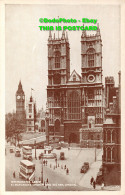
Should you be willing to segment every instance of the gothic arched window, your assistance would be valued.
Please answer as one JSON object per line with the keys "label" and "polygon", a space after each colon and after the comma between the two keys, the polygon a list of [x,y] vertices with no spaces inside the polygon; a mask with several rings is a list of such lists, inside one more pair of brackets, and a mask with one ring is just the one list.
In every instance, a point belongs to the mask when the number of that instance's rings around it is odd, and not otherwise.
{"label": "gothic arched window", "polygon": [[95,50],[93,49],[89,49],[87,53],[88,55],[88,67],[93,67],[94,65],[94,60]]}
{"label": "gothic arched window", "polygon": [[115,143],[116,138],[116,134],[114,129],[112,132],[112,142]]}
{"label": "gothic arched window", "polygon": [[97,137],[98,141],[100,139],[100,135],[98,133]]}
{"label": "gothic arched window", "polygon": [[79,92],[73,91],[70,95],[68,99],[68,119],[80,119],[80,95],[77,93]]}
{"label": "gothic arched window", "polygon": [[58,51],[56,52],[55,53],[55,68],[60,68],[60,52]]}
{"label": "gothic arched window", "polygon": [[107,148],[107,162],[111,162],[111,148]]}
{"label": "gothic arched window", "polygon": [[115,154],[116,156],[115,152],[115,148],[113,148],[112,151],[112,162],[116,161],[115,160]]}
{"label": "gothic arched window", "polygon": [[45,121],[43,119],[41,122],[41,127],[45,127]]}
{"label": "gothic arched window", "polygon": [[109,129],[107,132],[107,143],[111,143],[111,131]]}
{"label": "gothic arched window", "polygon": [[89,121],[89,128],[91,128],[91,123]]}

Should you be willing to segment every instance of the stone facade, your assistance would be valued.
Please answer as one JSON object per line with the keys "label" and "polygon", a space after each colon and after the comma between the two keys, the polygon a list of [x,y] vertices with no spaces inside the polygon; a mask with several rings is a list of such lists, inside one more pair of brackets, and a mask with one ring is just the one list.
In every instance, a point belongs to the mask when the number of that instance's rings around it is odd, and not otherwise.
{"label": "stone facade", "polygon": [[[121,178],[121,124],[120,120],[121,116],[121,104],[120,106],[121,98],[120,96],[121,92],[121,82],[119,82],[119,86],[116,88],[114,85],[114,79],[112,79],[112,84],[108,82],[107,81],[111,81],[111,77],[107,77],[105,81],[106,81],[106,99],[107,105],[106,113],[105,117],[106,119],[103,125],[103,132],[104,136],[103,143],[103,172],[105,185],[120,185],[121,181],[120,182]],[[120,78],[120,74],[119,72],[119,76]],[[108,83],[109,85],[108,87],[107,85]],[[112,93],[112,97],[111,95]]]}
{"label": "stone facade", "polygon": [[43,108],[39,110],[37,116],[38,130],[40,132],[45,132],[45,112]]}
{"label": "stone facade", "polygon": [[97,136],[101,141],[102,137],[102,128],[104,116],[104,90],[102,82],[102,43],[100,30],[98,25],[98,29],[95,35],[88,36],[84,30],[81,36],[81,76],[74,70],[70,76],[70,48],[69,44],[68,35],[63,32],[61,38],[53,38],[50,31],[48,42],[48,75],[47,98],[47,102],[49,110],[50,115],[49,126],[49,133],[57,135],[64,136],[64,141],[71,143],[72,142],[78,143],[83,141],[84,136],[80,135],[81,133],[88,135],[90,131],[95,140]]}
{"label": "stone facade", "polygon": [[35,130],[36,116],[36,106],[32,96],[32,94],[28,103],[27,102],[26,113],[26,131],[29,132],[35,132],[36,128]]}

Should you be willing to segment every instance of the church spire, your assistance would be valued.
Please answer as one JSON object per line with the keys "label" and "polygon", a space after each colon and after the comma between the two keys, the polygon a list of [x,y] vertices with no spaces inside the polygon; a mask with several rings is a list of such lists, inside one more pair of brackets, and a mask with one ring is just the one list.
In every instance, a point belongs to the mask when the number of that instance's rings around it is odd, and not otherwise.
{"label": "church spire", "polygon": [[62,35],[62,39],[65,39],[65,33],[63,29]]}
{"label": "church spire", "polygon": [[22,85],[21,80],[19,82],[18,89],[22,89]]}
{"label": "church spire", "polygon": [[66,39],[68,42],[68,32],[66,30]]}
{"label": "church spire", "polygon": [[[82,37],[86,37],[86,31],[84,29],[82,32]],[[84,28],[84,23],[83,26]]]}
{"label": "church spire", "polygon": [[54,41],[55,39],[55,32],[54,34]]}
{"label": "church spire", "polygon": [[99,35],[100,35],[100,32],[99,23],[97,23],[97,29],[96,34]]}
{"label": "church spire", "polygon": [[49,32],[49,36],[48,40],[52,40],[52,35],[50,30]]}
{"label": "church spire", "polygon": [[20,94],[20,93],[24,94],[24,92],[22,86],[21,80],[20,80],[18,85],[18,89],[16,93],[17,95],[17,93]]}

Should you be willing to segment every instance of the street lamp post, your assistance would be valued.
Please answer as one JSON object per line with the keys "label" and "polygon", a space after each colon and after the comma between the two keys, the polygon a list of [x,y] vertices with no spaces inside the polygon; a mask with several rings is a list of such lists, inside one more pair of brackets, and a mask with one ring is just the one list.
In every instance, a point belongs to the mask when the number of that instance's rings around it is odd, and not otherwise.
{"label": "street lamp post", "polygon": [[54,138],[53,136],[53,143],[54,141],[53,145],[55,148],[55,122],[54,124],[54,130],[53,134]]}
{"label": "street lamp post", "polygon": [[36,158],[36,138],[34,143],[35,149],[35,160]]}
{"label": "street lamp post", "polygon": [[43,157],[41,157],[42,161],[42,162],[41,165],[42,163],[41,175],[41,183],[43,183]]}
{"label": "street lamp post", "polygon": [[96,161],[96,141],[95,143],[95,163]]}

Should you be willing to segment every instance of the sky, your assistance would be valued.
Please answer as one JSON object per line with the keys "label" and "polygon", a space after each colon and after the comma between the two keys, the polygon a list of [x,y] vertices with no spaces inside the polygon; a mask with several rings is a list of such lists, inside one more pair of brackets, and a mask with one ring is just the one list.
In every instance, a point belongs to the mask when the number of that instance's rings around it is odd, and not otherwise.
{"label": "sky", "polygon": [[[49,33],[48,31],[40,31],[38,26],[42,25],[39,21],[39,18],[46,18],[51,19],[60,17],[61,18],[71,19],[71,18],[79,20],[83,18],[96,19],[99,24],[101,35],[103,47],[102,48],[102,55],[103,83],[104,85],[105,76],[115,76],[115,82],[117,87],[118,83],[118,73],[120,69],[120,6],[118,5],[34,5],[24,5],[12,4],[10,5],[6,5],[5,10],[5,103],[6,113],[11,112],[16,109],[16,101],[15,94],[17,90],[18,86],[19,80],[21,80],[24,92],[26,97],[26,101],[28,101],[31,94],[31,88],[35,89],[32,93],[34,98],[36,101],[37,109],[39,109],[43,106],[44,110],[46,106],[47,94],[46,90],[48,82],[48,53],[47,45]],[[67,31],[70,45],[70,75],[74,69],[81,75],[81,43],[80,43],[82,31]],[[58,38],[58,32],[53,30],[52,35],[55,33]],[[77,22],[78,26],[82,26],[82,22]],[[59,32],[59,36],[60,38],[63,32]],[[52,25],[52,23],[44,24],[43,25]],[[64,26],[64,23],[61,23],[61,26]],[[90,34],[94,34],[93,30]],[[70,26],[76,25],[75,23]],[[65,25],[69,25],[68,23]]]}

